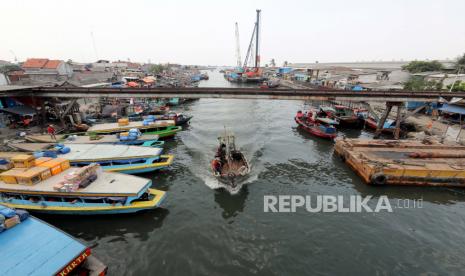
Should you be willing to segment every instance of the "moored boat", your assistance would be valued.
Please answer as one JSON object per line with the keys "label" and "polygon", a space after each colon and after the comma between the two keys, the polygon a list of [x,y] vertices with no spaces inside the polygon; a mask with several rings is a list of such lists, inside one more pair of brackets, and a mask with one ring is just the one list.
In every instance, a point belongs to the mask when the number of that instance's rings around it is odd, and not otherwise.
{"label": "moored boat", "polygon": [[[69,152],[59,154],[58,156],[69,160],[73,166],[85,166],[91,163],[99,163],[105,171],[133,174],[150,172],[166,168],[171,165],[174,159],[174,155],[161,155],[163,149],[157,148],[152,148],[135,146],[119,145],[97,144],[63,144],[63,146],[69,149]],[[14,147],[30,153],[40,151],[52,152],[57,152],[55,145],[34,143],[17,143]]]}
{"label": "moored boat", "polygon": [[341,124],[346,126],[350,126],[359,125],[362,121],[360,117],[356,114],[352,108],[342,105],[334,105],[334,108],[335,112],[333,115],[337,118],[338,118]]}
{"label": "moored boat", "polygon": [[112,123],[98,124],[90,127],[87,133],[98,134],[114,134],[128,131],[131,129],[139,129],[142,134],[146,134],[157,135],[161,138],[172,136],[182,129],[181,127],[175,126],[175,121],[171,120],[158,120],[160,121],[149,122],[141,121],[131,122],[127,122],[123,125],[120,123]]}
{"label": "moored boat", "polygon": [[[43,221],[34,217],[27,215],[26,211],[20,210],[15,210],[10,214],[15,216],[6,219],[14,222],[9,224],[9,228],[0,233],[0,254],[2,257],[0,260],[0,275],[105,275],[108,268],[92,254],[91,248],[66,233]],[[0,207],[4,211],[8,211],[2,205]]]}
{"label": "moored boat", "polygon": [[[134,137],[130,137],[131,139],[127,136],[122,137],[118,134],[115,135],[93,135],[89,136],[85,135],[69,135],[57,137],[57,141],[55,141],[48,135],[44,135],[40,136],[36,135],[26,137],[26,140],[33,142],[39,143],[43,143],[52,144],[56,142],[64,142],[68,144],[103,144],[126,145],[134,145],[146,147],[152,147],[163,148],[164,142],[158,140],[160,136],[156,135],[142,135]],[[23,143],[20,143],[13,142],[8,145],[16,149],[17,149],[16,145]]]}
{"label": "moored boat", "polygon": [[219,145],[215,157],[210,164],[213,175],[221,182],[234,188],[235,188],[240,181],[245,176],[250,173],[250,166],[245,156],[241,151],[236,148],[234,136],[225,132],[224,136],[218,137]]}
{"label": "moored boat", "polygon": [[[75,214],[84,215],[130,213],[158,207],[165,197],[165,193],[151,188],[151,180],[143,178],[122,174],[107,172],[103,172],[98,164],[91,164],[81,168],[69,167],[69,161],[65,159],[36,159],[31,156],[12,157],[15,168],[11,169],[0,174],[0,203],[12,208],[26,209],[30,211],[57,214]],[[16,160],[24,160],[20,162]]]}
{"label": "moored boat", "polygon": [[298,111],[295,117],[296,122],[302,129],[311,134],[318,137],[328,139],[333,139],[337,137],[337,133],[336,129],[334,125],[336,121],[330,120],[324,120],[327,118],[317,118],[317,111],[311,111],[306,114],[303,114],[302,111]]}

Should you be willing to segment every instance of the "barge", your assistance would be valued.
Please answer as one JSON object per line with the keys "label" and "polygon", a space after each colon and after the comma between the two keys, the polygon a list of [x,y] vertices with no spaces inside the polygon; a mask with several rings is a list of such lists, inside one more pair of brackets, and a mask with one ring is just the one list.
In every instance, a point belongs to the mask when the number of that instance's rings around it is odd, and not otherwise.
{"label": "barge", "polygon": [[451,187],[465,187],[465,146],[454,144],[442,144],[435,142],[425,142],[414,140],[379,140],[357,139],[337,139],[335,146],[335,154],[341,157],[366,183],[379,186],[386,185],[442,186]]}

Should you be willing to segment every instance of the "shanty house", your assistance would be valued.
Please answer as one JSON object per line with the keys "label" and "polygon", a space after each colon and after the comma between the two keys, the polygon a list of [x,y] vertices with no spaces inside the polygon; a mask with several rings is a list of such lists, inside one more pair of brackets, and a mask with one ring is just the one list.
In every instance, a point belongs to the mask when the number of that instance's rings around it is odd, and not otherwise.
{"label": "shanty house", "polygon": [[25,62],[23,63],[22,68],[27,76],[28,74],[31,79],[48,81],[53,80],[64,80],[71,77],[73,73],[72,67],[68,64],[61,60],[54,60],[34,58],[30,58]]}

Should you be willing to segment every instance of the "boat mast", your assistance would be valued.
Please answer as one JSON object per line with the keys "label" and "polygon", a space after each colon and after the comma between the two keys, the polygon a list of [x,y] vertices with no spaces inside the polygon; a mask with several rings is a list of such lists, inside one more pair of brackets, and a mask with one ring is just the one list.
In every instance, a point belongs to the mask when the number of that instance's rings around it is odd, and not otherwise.
{"label": "boat mast", "polygon": [[257,16],[255,29],[256,40],[255,44],[256,49],[255,54],[255,68],[258,69],[260,65],[260,61],[259,46],[259,40],[260,22],[260,16],[261,10],[257,9],[256,12],[257,12]]}

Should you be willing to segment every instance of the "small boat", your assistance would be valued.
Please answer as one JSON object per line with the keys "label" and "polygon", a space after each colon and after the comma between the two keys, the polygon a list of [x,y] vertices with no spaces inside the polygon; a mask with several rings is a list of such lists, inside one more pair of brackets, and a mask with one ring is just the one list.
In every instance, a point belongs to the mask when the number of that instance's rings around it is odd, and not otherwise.
{"label": "small boat", "polygon": [[[77,239],[55,227],[35,217],[28,215],[27,211],[21,210],[13,210],[14,217],[9,218],[9,228],[0,233],[0,254],[2,257],[0,260],[0,275],[106,275],[107,267],[93,255],[92,249]],[[3,212],[11,212],[12,209],[2,206],[0,206]]]}
{"label": "small boat", "polygon": [[234,188],[238,185],[237,184],[241,179],[243,177],[250,173],[250,167],[248,162],[246,158],[242,152],[236,148],[235,141],[235,137],[225,132],[224,136],[218,137],[219,145],[215,158],[211,162],[211,169],[214,176],[221,182]]}
{"label": "small boat", "polygon": [[358,125],[362,122],[361,121],[360,117],[356,114],[352,108],[342,105],[335,105],[334,107],[335,111],[334,116],[339,119],[340,123],[347,126],[354,125]]}
{"label": "small boat", "polygon": [[259,87],[263,89],[271,88],[275,88],[279,86],[280,84],[280,83],[279,79],[268,79],[270,80],[263,81]]}
{"label": "small boat", "polygon": [[328,139],[333,139],[337,137],[337,131],[334,125],[338,122],[329,118],[317,118],[317,111],[309,111],[306,115],[301,112],[303,111],[298,111],[295,117],[296,122],[302,129],[311,134],[318,137]]}
{"label": "small boat", "polygon": [[[0,203],[11,208],[26,209],[30,211],[55,214],[90,215],[128,213],[132,213],[144,210],[158,208],[165,196],[165,192],[149,188],[153,185],[150,179],[117,173],[101,171],[101,167],[97,164],[91,164],[81,168],[69,167],[69,160],[63,159],[56,159],[34,160],[33,156],[22,155],[12,157],[15,168],[11,169],[0,174]],[[22,164],[30,164],[18,166],[18,159],[25,160]]]}
{"label": "small boat", "polygon": [[175,121],[175,125],[178,126],[184,125],[188,123],[192,118],[194,116],[188,116],[181,113],[170,112],[169,114],[155,116],[157,120],[171,120]]}
{"label": "small boat", "polygon": [[[71,165],[80,167],[88,165],[92,163],[99,163],[105,171],[125,173],[128,174],[134,174],[150,172],[166,168],[171,165],[174,159],[174,155],[161,155],[163,149],[157,148],[152,148],[135,146],[100,144],[70,144],[64,143],[63,146],[70,149],[68,153],[58,154],[59,150],[55,144],[41,143],[17,143],[13,145],[16,149],[31,153],[36,152],[44,152],[48,155],[55,155],[70,160]],[[4,153],[0,153],[1,158]]]}
{"label": "small boat", "polygon": [[[383,133],[393,133],[395,129],[395,120],[390,119],[386,119],[385,123],[382,130]],[[365,120],[365,127],[369,129],[376,130],[378,126],[378,121],[372,116],[368,116]]]}

